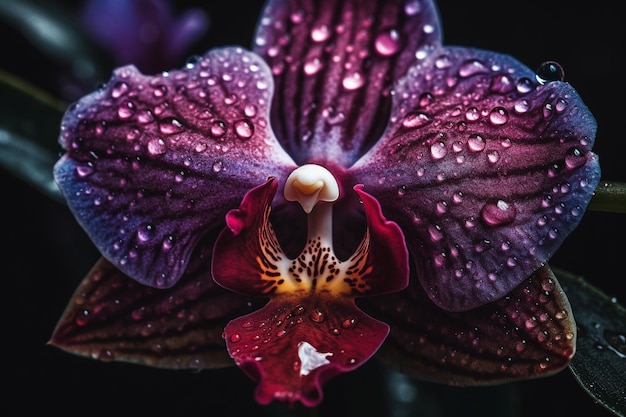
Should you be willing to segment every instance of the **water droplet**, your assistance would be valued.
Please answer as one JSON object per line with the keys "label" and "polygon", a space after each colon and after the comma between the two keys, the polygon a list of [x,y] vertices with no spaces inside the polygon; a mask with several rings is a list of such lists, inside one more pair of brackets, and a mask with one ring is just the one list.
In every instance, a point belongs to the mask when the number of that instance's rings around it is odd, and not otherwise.
{"label": "water droplet", "polygon": [[114,98],[118,98],[123,95],[127,93],[129,91],[129,87],[127,83],[125,82],[116,82],[111,91],[111,96]]}
{"label": "water droplet", "polygon": [[420,0],[406,0],[406,2],[404,8],[405,13],[410,16],[414,16],[420,12],[422,7],[420,3]]}
{"label": "water droplet", "polygon": [[363,86],[365,81],[365,77],[359,72],[357,71],[347,75],[343,78],[342,83],[344,89],[351,91],[356,90]]}
{"label": "water droplet", "polygon": [[305,63],[303,68],[305,73],[305,74],[310,75],[316,74],[318,72],[322,69],[323,65],[321,60],[317,57],[316,57],[309,60]]}
{"label": "water droplet", "polygon": [[153,238],[155,233],[155,229],[153,225],[149,224],[145,224],[145,225],[140,226],[137,231],[137,237],[140,242],[146,242]]}
{"label": "water droplet", "polygon": [[326,318],[325,314],[321,309],[317,308],[310,314],[310,316],[311,320],[317,323],[319,323],[323,322]]}
{"label": "water droplet", "polygon": [[357,318],[355,317],[350,317],[342,321],[342,327],[346,329],[351,329],[357,326]]}
{"label": "water droplet", "polygon": [[408,114],[403,120],[402,125],[407,128],[415,128],[423,126],[427,124],[431,121],[429,116],[427,114],[419,112],[412,112]]}
{"label": "water droplet", "polygon": [[126,102],[122,103],[118,109],[118,116],[122,119],[127,119],[131,117],[135,114],[136,110],[136,107],[134,103],[130,101],[124,101]]}
{"label": "water droplet", "polygon": [[162,242],[162,247],[164,251],[169,251],[173,246],[174,242],[174,238],[172,235],[168,235]]}
{"label": "water droplet", "polygon": [[254,132],[254,127],[252,123],[247,120],[243,119],[235,122],[234,125],[235,132],[239,138],[243,139],[247,139],[251,138]]}
{"label": "water droplet", "polygon": [[156,97],[162,97],[166,95],[167,93],[167,87],[164,85],[158,85],[160,86],[156,86],[153,91],[153,95]]}
{"label": "water droplet", "polygon": [[311,39],[315,42],[322,42],[328,39],[330,35],[330,30],[328,26],[324,24],[320,25],[318,25],[313,28],[310,35],[311,35]]}
{"label": "water droplet", "polygon": [[257,108],[256,106],[252,104],[249,104],[245,106],[244,111],[245,115],[249,117],[254,117],[257,113]]}
{"label": "water droplet", "polygon": [[585,157],[581,150],[577,148],[572,148],[568,150],[568,151],[565,157],[565,163],[566,167],[570,169],[574,169],[579,167],[583,165],[586,161]]}
{"label": "water droplet", "polygon": [[474,59],[473,60],[469,60],[463,63],[459,68],[458,72],[459,76],[464,78],[481,73],[487,72],[488,70],[481,61]]}
{"label": "water droplet", "polygon": [[519,113],[522,114],[526,112],[530,109],[530,104],[528,100],[524,99],[523,99],[519,101],[514,105],[514,110]]}
{"label": "water droplet", "polygon": [[167,118],[160,121],[159,126],[160,132],[165,135],[170,135],[174,134],[179,133],[183,130],[183,126],[181,122],[174,118]]}
{"label": "water droplet", "polygon": [[226,131],[226,126],[225,122],[217,120],[213,122],[209,130],[210,133],[212,137],[216,138],[220,138],[225,135]]}
{"label": "water droplet", "polygon": [[229,337],[229,339],[232,343],[236,343],[240,341],[241,340],[241,336],[239,334],[235,333]]}
{"label": "water droplet", "polygon": [[84,309],[80,309],[76,314],[74,320],[77,326],[83,326],[85,325],[89,322],[90,318],[90,314],[89,310]]}
{"label": "water droplet", "polygon": [[496,107],[490,112],[489,117],[490,122],[494,125],[501,125],[506,124],[509,118],[508,112],[504,108],[500,107]]}
{"label": "water droplet", "polygon": [[431,155],[433,159],[438,160],[444,158],[447,153],[447,150],[445,146],[445,143],[440,141],[435,143],[431,145],[430,150]]}
{"label": "water droplet", "polygon": [[385,31],[378,34],[375,39],[375,49],[380,55],[385,56],[391,56],[397,53],[401,49],[402,45],[401,33],[394,29],[390,29]]}
{"label": "water droplet", "polygon": [[167,149],[165,142],[160,138],[153,138],[147,143],[148,152],[150,155],[157,156],[165,154]]}
{"label": "water droplet", "polygon": [[565,81],[565,75],[564,70],[560,64],[554,61],[547,61],[540,65],[536,72],[536,77],[537,81],[541,84],[545,84],[549,82],[558,81]]}
{"label": "water droplet", "polygon": [[90,175],[94,172],[93,164],[89,162],[89,163],[82,165],[78,165],[76,168],[76,172],[78,176],[82,178],[86,177]]}
{"label": "water droplet", "polygon": [[425,92],[420,95],[418,102],[418,105],[423,108],[428,106],[432,104],[434,101],[434,95],[428,92]]}
{"label": "water droplet", "polygon": [[428,226],[428,230],[432,241],[437,242],[441,240],[444,236],[440,226],[438,225],[432,225],[432,224]]}
{"label": "water droplet", "polygon": [[479,119],[480,117],[480,111],[475,107],[470,107],[465,113],[465,119],[468,121],[475,121]]}
{"label": "water droplet", "polygon": [[212,168],[213,172],[217,173],[222,171],[223,169],[223,162],[219,161],[217,161],[213,163]]}
{"label": "water droplet", "polygon": [[479,152],[485,149],[486,143],[482,136],[481,136],[477,134],[471,134],[468,140],[468,148],[473,152]]}
{"label": "water droplet", "polygon": [[481,211],[481,218],[488,226],[501,226],[509,224],[513,222],[517,214],[517,211],[514,205],[501,200],[496,201],[498,202],[490,202],[485,204]]}

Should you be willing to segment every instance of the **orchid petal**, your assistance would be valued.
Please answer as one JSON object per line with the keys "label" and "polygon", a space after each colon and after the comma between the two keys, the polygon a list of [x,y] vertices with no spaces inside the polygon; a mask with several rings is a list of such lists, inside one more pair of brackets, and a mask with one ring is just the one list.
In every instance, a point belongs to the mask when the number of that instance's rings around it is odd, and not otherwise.
{"label": "orchid petal", "polygon": [[322,399],[321,385],[334,375],[354,369],[372,356],[388,335],[388,326],[366,315],[355,306],[354,298],[397,291],[408,285],[408,255],[402,234],[397,225],[384,219],[377,201],[358,186],[354,188],[362,200],[367,222],[367,229],[361,244],[349,259],[341,262],[323,240],[310,239],[297,259],[289,259],[282,250],[269,220],[272,202],[278,185],[275,179],[253,189],[244,198],[239,208],[228,213],[227,226],[216,241],[213,259],[213,275],[216,282],[230,290],[246,294],[270,297],[269,303],[260,310],[230,322],[224,332],[229,353],[246,374],[259,383],[256,393],[257,401],[263,405],[275,400],[290,404],[300,401],[303,405],[314,406]]}
{"label": "orchid petal", "polygon": [[464,312],[451,312],[441,309],[430,301],[424,290],[415,280],[410,288],[400,293],[372,299],[370,304],[363,308],[391,324],[391,334],[376,356],[402,373],[424,380],[455,385],[486,385],[551,375],[565,368],[575,354],[576,325],[567,297],[548,266],[541,268],[510,293],[495,302]]}
{"label": "orchid petal", "polygon": [[233,365],[233,361],[228,357],[222,335],[225,324],[234,317],[249,313],[253,304],[246,298],[224,290],[215,284],[208,274],[211,257],[210,245],[198,250],[195,264],[189,266],[183,279],[175,286],[168,290],[144,286],[129,278],[102,257],[76,290],[53,334],[50,344],[72,353],[106,361],[114,360],[167,368],[213,368]]}
{"label": "orchid petal", "polygon": [[558,81],[541,84],[534,80],[534,74],[513,58],[484,51],[450,47],[440,51],[412,69],[396,87],[390,125],[381,141],[350,170],[383,205],[384,213],[403,227],[409,248],[414,257],[418,276],[431,299],[442,308],[454,311],[466,310],[497,300],[512,290],[547,261],[580,220],[600,178],[600,171],[597,156],[591,152],[597,123],[570,84]]}
{"label": "orchid petal", "polygon": [[424,57],[434,45],[439,45],[441,36],[438,15],[432,1],[426,0],[362,1],[325,1],[322,8],[317,2],[309,0],[296,2],[278,0],[270,2],[262,15],[255,39],[255,51],[264,57],[271,67],[276,81],[276,93],[273,104],[272,125],[280,141],[299,164],[321,160],[333,161],[340,165],[349,166],[377,139],[384,130],[390,106],[389,89],[419,57]]}
{"label": "orchid petal", "polygon": [[222,224],[224,212],[237,205],[248,190],[265,181],[271,175],[285,176],[295,167],[273,136],[268,121],[272,89],[271,74],[262,59],[235,47],[212,51],[184,69],[152,77],[143,76],[132,65],[118,69],[105,87],[83,98],[68,110],[63,121],[60,142],[67,152],[55,166],[55,177],[74,214],[104,256],[124,273],[144,284],[159,287],[171,287],[179,278],[196,243],[209,229]]}

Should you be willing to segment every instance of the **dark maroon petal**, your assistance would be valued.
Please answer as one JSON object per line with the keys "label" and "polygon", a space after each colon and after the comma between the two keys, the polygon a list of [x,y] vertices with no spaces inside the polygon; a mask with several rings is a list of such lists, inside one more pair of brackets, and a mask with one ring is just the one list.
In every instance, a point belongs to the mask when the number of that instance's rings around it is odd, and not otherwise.
{"label": "dark maroon petal", "polygon": [[[229,352],[236,362],[258,384],[256,399],[263,405],[275,400],[290,404],[300,402],[308,406],[316,406],[321,400],[323,383],[334,375],[354,369],[374,354],[387,336],[388,327],[364,314],[353,304],[356,297],[387,293],[404,289],[408,282],[408,253],[399,226],[383,218],[379,203],[357,185],[355,189],[362,201],[367,223],[365,235],[353,255],[344,261],[338,259],[324,237],[310,235],[299,256],[292,260],[283,252],[270,222],[271,206],[278,184],[272,177],[267,183],[251,190],[244,198],[239,208],[227,213],[227,226],[216,240],[212,265],[215,282],[230,290],[246,294],[269,297],[270,301],[263,309],[232,321],[226,327],[225,336]],[[329,220],[319,215],[309,222]],[[314,207],[330,214],[327,207]],[[316,225],[311,223],[314,230],[323,230]]]}
{"label": "dark maroon petal", "polygon": [[223,328],[230,319],[250,312],[252,305],[246,298],[224,290],[213,282],[208,273],[210,261],[210,251],[206,250],[197,252],[196,265],[190,266],[181,280],[171,289],[158,289],[142,285],[126,276],[102,257],[76,290],[50,340],[50,344],[72,353],[106,361],[111,360],[122,361],[167,368],[212,368],[233,365],[232,360],[228,356],[222,336]]}
{"label": "dark maroon petal", "polygon": [[227,214],[227,226],[222,232],[215,243],[213,267],[213,274],[215,281],[226,288],[239,293],[261,296],[287,292],[309,291],[309,285],[318,291],[327,291],[341,297],[348,297],[380,294],[397,291],[405,288],[408,282],[408,255],[401,230],[395,223],[387,221],[383,216],[378,203],[373,197],[364,192],[360,186],[354,187],[363,202],[367,223],[367,229],[360,245],[349,259],[341,262],[330,249],[311,241],[297,258],[292,260],[285,255],[277,239],[269,219],[273,199],[278,185],[274,178],[265,184],[257,187],[247,194],[238,209],[232,210]]}
{"label": "dark maroon petal", "polygon": [[549,267],[543,267],[510,293],[500,300],[466,312],[450,312],[441,309],[431,302],[420,285],[414,279],[409,289],[397,294],[363,300],[371,303],[363,308],[390,324],[392,331],[377,356],[394,368],[415,378],[454,385],[471,385],[492,384],[550,375],[563,369],[568,365],[575,352],[576,327],[570,306],[564,293]]}
{"label": "dark maroon petal", "polygon": [[310,292],[306,294],[286,294],[272,298],[266,306],[258,311],[230,322],[226,327],[225,336],[228,350],[239,367],[254,380],[259,383],[256,390],[256,400],[263,405],[275,400],[288,404],[299,402],[307,406],[316,406],[322,399],[322,384],[330,378],[340,373],[351,371],[361,365],[372,356],[383,342],[388,333],[388,326],[366,315],[356,307],[351,299],[345,298],[337,299]]}
{"label": "dark maroon petal", "polygon": [[255,55],[236,48],[213,50],[184,69],[151,77],[142,75],[132,66],[117,69],[106,86],[79,101],[69,109],[63,120],[60,142],[67,152],[55,166],[55,177],[73,212],[103,255],[126,274],[144,284],[168,288],[178,280],[196,241],[211,227],[222,224],[226,211],[237,206],[248,190],[266,181],[270,175],[285,176],[294,168],[293,162],[274,138],[268,122],[272,88],[271,74],[263,61]]}
{"label": "dark maroon petal", "polygon": [[547,261],[580,220],[600,178],[598,159],[591,151],[596,131],[595,120],[574,89],[565,82],[536,83],[534,73],[512,58],[484,51],[458,48],[451,48],[440,51],[409,71],[408,75],[396,86],[390,126],[379,143],[349,171],[382,203],[385,214],[403,227],[409,248],[415,259],[418,276],[431,299],[442,308],[458,311],[470,309],[501,298]]}
{"label": "dark maroon petal", "polygon": [[279,139],[298,163],[329,161],[348,167],[381,135],[386,124],[390,106],[389,87],[395,83],[418,58],[423,58],[433,46],[440,44],[440,30],[438,13],[430,0],[400,0],[386,1],[356,0],[296,1],[276,0],[270,2],[261,18],[255,40],[255,51],[262,55],[270,65],[276,81],[276,93],[273,104],[272,125]]}

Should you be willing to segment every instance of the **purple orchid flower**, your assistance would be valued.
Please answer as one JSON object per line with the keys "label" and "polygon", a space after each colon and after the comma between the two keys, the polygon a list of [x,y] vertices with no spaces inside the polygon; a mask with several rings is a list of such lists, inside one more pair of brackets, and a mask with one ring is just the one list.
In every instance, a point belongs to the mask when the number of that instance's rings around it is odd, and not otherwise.
{"label": "purple orchid flower", "polygon": [[81,13],[85,29],[90,35],[110,51],[119,65],[134,64],[143,72],[156,73],[181,64],[185,59],[191,45],[200,39],[206,32],[208,25],[208,15],[201,9],[188,9],[179,17],[173,15],[171,4],[166,0],[121,0],[116,1],[100,0],[87,0]]}
{"label": "purple orchid flower", "polygon": [[567,366],[575,351],[576,329],[569,302],[546,262],[581,219],[601,175],[597,156],[591,152],[597,123],[575,90],[560,78],[559,66],[550,62],[537,75],[512,57],[477,49],[442,46],[437,8],[430,0],[344,1],[270,0],[262,14],[251,52],[235,46],[212,50],[178,70],[147,77],[131,65],[117,69],[106,86],[74,103],[63,118],[60,141],[66,152],[55,168],[55,176],[74,214],[103,255],[75,293],[52,336],[51,343],[71,352],[104,360],[119,360],[171,368],[211,368],[236,364],[257,383],[256,398],[261,405],[277,401],[315,406],[322,400],[322,384],[335,375],[355,369],[374,355],[401,372],[421,379],[458,385],[490,384],[554,374]]}

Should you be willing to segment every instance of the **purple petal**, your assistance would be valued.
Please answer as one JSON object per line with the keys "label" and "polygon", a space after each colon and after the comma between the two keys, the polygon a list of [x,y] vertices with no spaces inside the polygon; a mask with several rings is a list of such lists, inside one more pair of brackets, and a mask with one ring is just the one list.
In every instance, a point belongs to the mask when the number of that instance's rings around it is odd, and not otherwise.
{"label": "purple petal", "polygon": [[226,212],[237,205],[248,190],[266,181],[269,176],[285,177],[295,166],[271,133],[268,121],[272,89],[271,75],[263,61],[257,55],[233,48],[211,51],[194,64],[183,69],[153,77],[144,76],[131,66],[118,69],[105,87],[81,100],[70,108],[63,119],[60,143],[68,151],[55,166],[55,177],[73,212],[103,255],[124,273],[147,285],[165,287],[173,285],[182,273],[194,245],[209,229],[221,226]]}
{"label": "purple petal", "polygon": [[600,177],[598,158],[591,152],[597,123],[574,89],[565,82],[536,83],[532,72],[510,57],[483,51],[458,48],[443,49],[412,70],[396,87],[390,125],[382,140],[349,171],[382,203],[385,214],[403,227],[419,278],[431,299],[442,308],[457,311],[470,309],[501,298],[547,261],[580,220]]}
{"label": "purple petal", "polygon": [[494,302],[466,312],[449,312],[439,308],[431,302],[421,286],[414,280],[410,288],[401,293],[372,299],[366,311],[374,313],[391,325],[391,333],[376,356],[401,372],[419,379],[454,385],[488,385],[524,379],[547,376],[563,370],[569,363],[575,353],[576,333],[576,324],[566,296],[549,267],[543,267],[508,295]]}
{"label": "purple petal", "polygon": [[215,284],[208,274],[211,257],[210,245],[197,252],[196,263],[188,268],[184,277],[174,288],[166,290],[144,286],[126,276],[102,257],[76,290],[53,334],[50,343],[55,346],[72,353],[106,361],[111,360],[122,361],[167,368],[212,368],[233,365],[232,361],[227,354],[222,334],[225,325],[230,319],[249,312],[252,305],[248,299],[224,290]]}
{"label": "purple petal", "polygon": [[272,124],[278,138],[298,163],[329,161],[348,167],[379,138],[386,124],[390,106],[389,87],[420,57],[425,56],[432,47],[440,44],[440,31],[438,13],[430,0],[367,1],[363,0],[314,2],[310,0],[295,2],[276,0],[269,3],[261,18],[255,41],[255,49],[270,65],[276,81],[276,92],[273,105]]}

